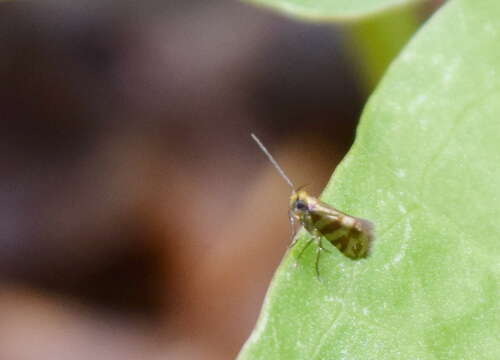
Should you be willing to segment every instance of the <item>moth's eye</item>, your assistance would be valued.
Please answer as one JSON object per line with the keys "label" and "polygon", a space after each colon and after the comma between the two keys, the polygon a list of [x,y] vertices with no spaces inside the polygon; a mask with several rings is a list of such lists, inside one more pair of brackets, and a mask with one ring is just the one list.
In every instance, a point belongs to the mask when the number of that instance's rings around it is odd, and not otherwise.
{"label": "moth's eye", "polygon": [[305,202],[301,200],[297,200],[295,203],[295,208],[298,210],[306,210],[308,208],[306,203]]}

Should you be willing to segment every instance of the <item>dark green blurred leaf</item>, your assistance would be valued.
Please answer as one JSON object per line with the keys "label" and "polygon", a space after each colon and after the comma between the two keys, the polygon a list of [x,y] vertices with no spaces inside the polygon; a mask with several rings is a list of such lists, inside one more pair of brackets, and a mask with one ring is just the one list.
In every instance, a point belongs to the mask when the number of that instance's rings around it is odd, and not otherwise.
{"label": "dark green blurred leaf", "polygon": [[406,5],[422,1],[423,0],[245,0],[245,1],[271,8],[288,15],[300,18],[316,21],[342,21],[354,19],[370,15]]}

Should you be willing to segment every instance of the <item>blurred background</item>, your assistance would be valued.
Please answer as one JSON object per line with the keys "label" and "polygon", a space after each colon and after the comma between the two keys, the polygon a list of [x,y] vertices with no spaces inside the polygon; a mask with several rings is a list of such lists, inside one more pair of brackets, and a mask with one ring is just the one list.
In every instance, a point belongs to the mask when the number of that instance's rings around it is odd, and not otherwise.
{"label": "blurred background", "polygon": [[318,194],[353,140],[356,122],[368,93],[342,32],[332,27],[300,23],[235,1],[76,1],[53,0],[41,2],[0,2],[0,359],[223,359],[233,359],[254,326],[268,283],[290,240],[287,210],[290,191],[249,136],[252,131],[260,137],[296,184],[308,184],[312,194]]}

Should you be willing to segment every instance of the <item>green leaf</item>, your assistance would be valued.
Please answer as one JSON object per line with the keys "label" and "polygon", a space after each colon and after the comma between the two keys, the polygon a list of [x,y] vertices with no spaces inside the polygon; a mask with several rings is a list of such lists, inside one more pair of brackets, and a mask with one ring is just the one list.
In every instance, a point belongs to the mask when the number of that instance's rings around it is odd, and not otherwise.
{"label": "green leaf", "polygon": [[415,360],[500,359],[500,21],[500,2],[496,0],[458,0],[450,2],[432,17],[392,65],[365,109],[355,144],[325,191],[322,199],[348,213],[372,220],[376,226],[376,241],[370,258],[353,262],[337,252],[323,255],[320,263],[322,283],[316,280],[314,273],[314,246],[310,247],[294,268],[295,257],[305,243],[303,239],[289,252],[275,275],[256,328],[240,354],[239,360],[307,359],[352,360],[410,359]]}
{"label": "green leaf", "polygon": [[375,87],[391,62],[394,59],[418,28],[420,24],[420,20],[418,15],[420,8],[416,6],[408,6],[394,11],[380,13],[376,16],[367,17],[360,21],[353,22],[343,27],[342,30],[346,38],[345,45],[353,56],[352,57],[353,62],[357,64],[357,70],[359,77],[365,88],[371,92]]}
{"label": "green leaf", "polygon": [[243,0],[273,9],[291,16],[314,21],[347,21],[389,10],[404,6],[410,4],[423,1],[424,0]]}

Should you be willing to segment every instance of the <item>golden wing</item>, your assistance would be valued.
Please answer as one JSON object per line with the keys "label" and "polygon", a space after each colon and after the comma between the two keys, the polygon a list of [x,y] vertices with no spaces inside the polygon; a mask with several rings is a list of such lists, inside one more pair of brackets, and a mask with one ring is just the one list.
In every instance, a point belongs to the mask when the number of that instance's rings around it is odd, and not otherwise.
{"label": "golden wing", "polygon": [[346,256],[352,259],[359,259],[369,257],[372,242],[374,237],[373,234],[373,225],[370,221],[345,214],[335,209],[322,204],[321,209],[311,211],[311,216],[314,221],[314,227],[340,251]]}

